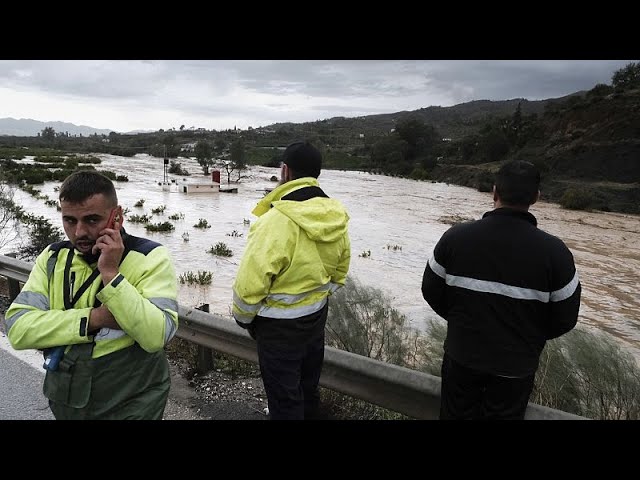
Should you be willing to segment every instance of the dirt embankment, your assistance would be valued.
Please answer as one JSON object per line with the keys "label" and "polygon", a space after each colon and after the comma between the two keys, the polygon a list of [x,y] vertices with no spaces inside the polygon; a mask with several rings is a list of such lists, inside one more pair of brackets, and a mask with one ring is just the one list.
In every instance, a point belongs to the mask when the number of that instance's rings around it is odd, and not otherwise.
{"label": "dirt embankment", "polygon": [[[640,214],[640,183],[628,183],[565,177],[552,177],[548,175],[543,175],[541,187],[542,198],[546,201],[560,203],[563,196],[569,188],[588,193],[592,200],[589,208],[596,210],[635,214]],[[431,178],[436,181],[469,187],[485,192],[491,191],[493,185],[495,173],[499,167],[499,163],[476,165],[438,165],[431,173]]]}

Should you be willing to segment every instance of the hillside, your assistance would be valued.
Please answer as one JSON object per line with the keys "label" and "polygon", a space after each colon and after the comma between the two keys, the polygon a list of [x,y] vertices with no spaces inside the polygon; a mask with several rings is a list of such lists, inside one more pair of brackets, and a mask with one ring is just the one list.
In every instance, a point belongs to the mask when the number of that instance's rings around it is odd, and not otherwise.
{"label": "hillside", "polygon": [[[542,116],[526,118],[520,124],[521,135],[514,138],[515,145],[506,143],[508,150],[504,153],[491,158],[480,148],[464,159],[460,153],[462,145],[450,149],[449,154],[432,173],[435,179],[482,188],[486,188],[491,175],[499,166],[502,161],[517,159],[529,161],[538,165],[543,173],[543,188],[546,199],[561,202],[566,195],[580,196],[583,207],[633,213],[640,213],[640,88],[600,94],[595,89],[582,96],[571,98],[548,107]],[[495,130],[488,129],[483,136],[474,137],[474,141],[482,147],[490,136],[495,140]]]}
{"label": "hillside", "polygon": [[255,129],[259,132],[273,132],[284,131],[295,132],[303,136],[318,135],[336,136],[343,139],[356,138],[362,133],[366,137],[377,137],[387,134],[397,126],[398,122],[412,118],[416,118],[427,124],[431,125],[445,138],[460,139],[478,132],[490,118],[512,115],[520,103],[523,114],[533,114],[538,115],[543,113],[547,105],[562,102],[573,96],[581,96],[585,92],[577,92],[568,96],[558,98],[535,101],[531,101],[524,99],[515,99],[498,101],[482,100],[468,102],[448,107],[432,106],[415,110],[348,118],[344,117],[335,117],[330,119],[299,124],[287,123],[281,123]]}
{"label": "hillside", "polygon": [[103,134],[108,135],[111,130],[105,129],[100,129],[82,125],[79,126],[71,123],[55,121],[45,122],[29,119],[0,118],[0,135],[11,136],[37,136],[46,127],[51,127],[57,132],[66,132],[70,135],[82,135],[86,136],[96,134],[100,135]]}

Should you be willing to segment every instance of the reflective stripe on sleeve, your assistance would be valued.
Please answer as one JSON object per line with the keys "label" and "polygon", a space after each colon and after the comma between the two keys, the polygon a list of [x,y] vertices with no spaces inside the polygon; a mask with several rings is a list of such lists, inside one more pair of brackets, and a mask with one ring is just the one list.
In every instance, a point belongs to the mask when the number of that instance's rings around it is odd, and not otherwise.
{"label": "reflective stripe on sleeve", "polygon": [[564,287],[558,290],[551,292],[550,297],[550,302],[559,302],[565,300],[570,297],[574,294],[577,288],[579,283],[579,278],[577,270],[572,280]]}

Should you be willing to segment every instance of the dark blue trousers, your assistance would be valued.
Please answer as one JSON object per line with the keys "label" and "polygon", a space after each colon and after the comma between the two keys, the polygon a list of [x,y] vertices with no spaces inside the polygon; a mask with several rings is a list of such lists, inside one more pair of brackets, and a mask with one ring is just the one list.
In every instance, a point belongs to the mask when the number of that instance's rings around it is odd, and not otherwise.
{"label": "dark blue trousers", "polygon": [[[310,316],[299,319],[269,319],[259,318],[255,319],[257,348],[261,374],[268,401],[271,420],[295,420],[312,419],[317,413],[319,402],[318,386],[324,357],[324,329],[328,310],[326,305],[322,310]],[[278,324],[274,327],[273,322]]]}
{"label": "dark blue trousers", "polygon": [[520,378],[506,378],[478,371],[459,364],[445,353],[441,370],[442,378],[440,420],[523,420],[531,392],[534,384],[535,374]]}

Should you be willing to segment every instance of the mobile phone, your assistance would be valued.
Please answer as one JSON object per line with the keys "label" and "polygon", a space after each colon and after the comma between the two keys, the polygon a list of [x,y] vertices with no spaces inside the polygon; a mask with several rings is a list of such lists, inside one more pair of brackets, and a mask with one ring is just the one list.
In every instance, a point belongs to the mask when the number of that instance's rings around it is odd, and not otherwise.
{"label": "mobile phone", "polygon": [[121,219],[120,210],[118,206],[111,211],[109,219],[107,223],[107,227],[105,228],[113,229],[115,225],[115,222],[121,223]]}

